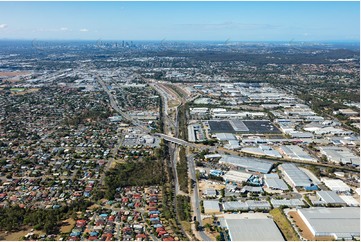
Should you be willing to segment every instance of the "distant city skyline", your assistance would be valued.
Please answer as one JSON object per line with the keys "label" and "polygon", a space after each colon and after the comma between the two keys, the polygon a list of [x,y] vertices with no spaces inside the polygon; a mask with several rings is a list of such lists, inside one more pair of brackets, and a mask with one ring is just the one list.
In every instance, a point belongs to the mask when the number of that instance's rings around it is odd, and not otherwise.
{"label": "distant city skyline", "polygon": [[360,41],[360,3],[356,1],[350,2],[310,2],[305,2],[0,2],[1,15],[0,20],[0,39],[30,39],[63,40],[93,40],[97,39],[110,40],[181,40],[198,41],[202,40],[215,41]]}

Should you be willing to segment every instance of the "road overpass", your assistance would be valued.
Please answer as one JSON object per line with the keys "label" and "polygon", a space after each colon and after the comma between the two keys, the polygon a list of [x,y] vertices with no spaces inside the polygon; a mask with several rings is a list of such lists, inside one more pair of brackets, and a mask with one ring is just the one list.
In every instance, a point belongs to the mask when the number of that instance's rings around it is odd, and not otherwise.
{"label": "road overpass", "polygon": [[166,135],[162,133],[156,133],[154,134],[162,138],[167,141],[180,145],[196,148],[199,148],[196,144],[190,143],[181,139],[177,138],[167,135]]}

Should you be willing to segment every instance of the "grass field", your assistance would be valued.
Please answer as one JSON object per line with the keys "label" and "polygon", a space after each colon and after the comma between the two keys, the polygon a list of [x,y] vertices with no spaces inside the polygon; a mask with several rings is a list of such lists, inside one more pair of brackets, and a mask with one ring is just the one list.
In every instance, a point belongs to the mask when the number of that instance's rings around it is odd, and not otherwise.
{"label": "grass field", "polygon": [[297,234],[294,230],[291,224],[281,210],[282,209],[277,208],[270,210],[270,213],[273,217],[274,220],[280,229],[282,233],[287,241],[300,241],[300,240]]}
{"label": "grass field", "polygon": [[64,221],[63,220],[63,225],[61,226],[60,231],[62,233],[70,233],[73,228],[75,224],[75,220],[71,218],[68,219]]}
{"label": "grass field", "polygon": [[10,91],[17,92],[21,92],[25,90],[25,88],[11,88]]}
{"label": "grass field", "polygon": [[29,93],[33,93],[39,91],[39,88],[32,88],[28,89],[22,88],[11,88],[10,90],[12,93],[12,95],[23,95]]}
{"label": "grass field", "polygon": [[[10,233],[6,234],[4,233],[0,233],[0,236],[6,241],[17,241],[22,240],[23,237],[29,233],[31,233],[31,228],[29,227],[27,227],[17,232]],[[33,231],[32,233],[39,235],[44,234],[46,233],[42,231]]]}

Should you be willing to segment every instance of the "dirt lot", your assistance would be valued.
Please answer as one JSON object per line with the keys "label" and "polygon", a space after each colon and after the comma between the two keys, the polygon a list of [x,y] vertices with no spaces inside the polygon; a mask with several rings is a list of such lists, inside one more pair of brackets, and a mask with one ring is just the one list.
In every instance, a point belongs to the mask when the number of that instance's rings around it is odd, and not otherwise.
{"label": "dirt lot", "polygon": [[226,185],[218,184],[212,184],[214,183],[209,181],[203,180],[201,180],[199,184],[199,189],[200,189],[202,193],[208,188],[213,188],[219,191],[220,190],[226,187],[224,186]]}
{"label": "dirt lot", "polygon": [[33,233],[38,235],[45,234],[45,232],[41,231],[35,231],[31,232],[31,228],[25,228],[22,230],[17,232],[5,234],[6,233],[0,233],[0,237],[7,241],[17,241],[22,240],[23,237],[29,233]]}
{"label": "dirt lot", "polygon": [[296,211],[291,211],[290,210],[289,215],[292,216],[295,223],[302,231],[301,233],[304,238],[310,241],[316,241],[314,240],[321,241],[331,241],[335,239],[332,237],[319,237],[315,238],[309,229],[303,221]]}
{"label": "dirt lot", "polygon": [[21,91],[10,91],[12,92],[11,95],[25,95],[23,94],[31,93],[39,91],[39,89],[37,88],[33,88],[29,89]]}
{"label": "dirt lot", "polygon": [[0,77],[2,76],[11,77],[25,75],[30,74],[27,72],[0,72]]}
{"label": "dirt lot", "polygon": [[63,233],[70,233],[75,224],[75,220],[71,218],[68,219],[63,221],[62,220],[62,225],[60,229],[60,232]]}

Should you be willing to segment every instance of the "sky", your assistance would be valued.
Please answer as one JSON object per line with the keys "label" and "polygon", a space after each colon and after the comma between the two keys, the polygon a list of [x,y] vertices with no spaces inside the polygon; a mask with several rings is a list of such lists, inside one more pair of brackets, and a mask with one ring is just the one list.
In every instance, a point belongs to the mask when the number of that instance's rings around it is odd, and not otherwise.
{"label": "sky", "polygon": [[360,5],[359,1],[349,2],[309,2],[281,2],[0,2],[0,39],[76,40],[74,39],[88,40],[203,40],[226,41],[360,41]]}

